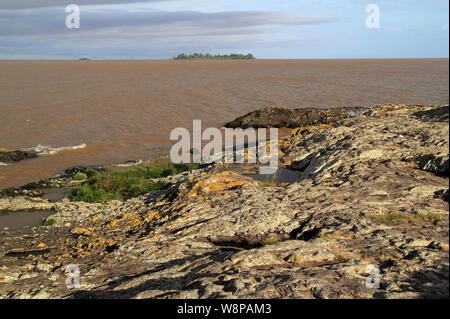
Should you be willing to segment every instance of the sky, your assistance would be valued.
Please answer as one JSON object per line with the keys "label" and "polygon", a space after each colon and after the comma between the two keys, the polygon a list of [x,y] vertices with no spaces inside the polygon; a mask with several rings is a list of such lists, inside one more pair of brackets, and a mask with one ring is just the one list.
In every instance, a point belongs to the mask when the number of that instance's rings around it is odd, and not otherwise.
{"label": "sky", "polygon": [[[94,59],[169,59],[180,53],[209,53],[213,54],[252,53],[258,58],[272,59],[315,58],[420,58],[449,57],[449,4],[447,0],[195,0],[75,0],[0,0],[0,59],[77,59],[83,57]],[[66,12],[66,6],[72,3],[78,5],[80,10],[80,28],[67,28],[66,21],[71,12]],[[377,11],[366,11],[368,5],[376,5]]]}

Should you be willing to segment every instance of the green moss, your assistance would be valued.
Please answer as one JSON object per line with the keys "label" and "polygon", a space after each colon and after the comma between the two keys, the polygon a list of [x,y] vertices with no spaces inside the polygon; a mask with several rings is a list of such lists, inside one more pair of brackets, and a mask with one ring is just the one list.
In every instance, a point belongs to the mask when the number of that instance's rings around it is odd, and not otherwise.
{"label": "green moss", "polygon": [[88,178],[88,176],[84,173],[79,172],[73,176],[73,180],[83,180]]}
{"label": "green moss", "polygon": [[50,226],[56,223],[56,220],[52,218],[48,218],[50,219],[46,219],[43,225],[44,226]]}

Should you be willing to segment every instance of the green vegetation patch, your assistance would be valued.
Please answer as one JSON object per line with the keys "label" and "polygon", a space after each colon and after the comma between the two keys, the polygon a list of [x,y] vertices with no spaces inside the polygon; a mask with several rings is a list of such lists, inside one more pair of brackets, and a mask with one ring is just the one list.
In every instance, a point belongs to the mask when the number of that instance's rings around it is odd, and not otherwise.
{"label": "green vegetation patch", "polygon": [[73,180],[83,180],[88,178],[87,174],[80,172],[77,173],[73,176]]}
{"label": "green vegetation patch", "polygon": [[126,199],[142,195],[152,191],[156,191],[165,188],[168,184],[165,180],[153,181],[150,180],[159,179],[178,174],[185,171],[193,170],[198,168],[198,164],[176,164],[168,162],[164,167],[148,167],[140,166],[131,168],[125,171],[113,171],[103,174],[93,170],[88,170],[85,175],[88,181],[82,185],[74,188],[68,196],[73,201],[80,201],[92,203],[105,201]]}
{"label": "green vegetation patch", "polygon": [[43,225],[44,226],[50,226],[56,223],[56,220],[52,218],[48,218],[50,219],[46,219]]}

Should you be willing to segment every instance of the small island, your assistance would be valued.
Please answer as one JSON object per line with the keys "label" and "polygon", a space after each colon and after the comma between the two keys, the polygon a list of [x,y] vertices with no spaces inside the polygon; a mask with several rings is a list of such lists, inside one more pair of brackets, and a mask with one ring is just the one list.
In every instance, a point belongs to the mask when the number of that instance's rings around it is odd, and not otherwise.
{"label": "small island", "polygon": [[207,53],[209,54],[196,53],[188,55],[184,53],[182,53],[172,59],[177,60],[182,60],[203,59],[207,59],[228,60],[251,60],[256,59],[253,54],[250,53],[246,55],[242,54],[233,54],[233,53],[229,55],[214,55]]}

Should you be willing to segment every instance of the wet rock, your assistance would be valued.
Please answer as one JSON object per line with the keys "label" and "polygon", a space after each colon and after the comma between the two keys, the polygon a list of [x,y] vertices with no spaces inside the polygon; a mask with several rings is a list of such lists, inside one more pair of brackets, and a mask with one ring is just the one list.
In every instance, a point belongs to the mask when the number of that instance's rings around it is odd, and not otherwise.
{"label": "wet rock", "polygon": [[21,161],[26,159],[30,159],[38,157],[38,153],[32,150],[28,151],[17,150],[13,151],[4,151],[0,150],[0,162],[7,163],[9,163]]}

